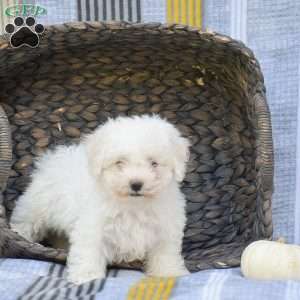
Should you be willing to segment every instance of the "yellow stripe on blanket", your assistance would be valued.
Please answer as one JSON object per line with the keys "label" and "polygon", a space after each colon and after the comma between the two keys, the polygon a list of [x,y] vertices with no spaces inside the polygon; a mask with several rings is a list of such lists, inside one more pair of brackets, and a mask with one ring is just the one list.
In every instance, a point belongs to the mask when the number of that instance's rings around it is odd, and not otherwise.
{"label": "yellow stripe on blanket", "polygon": [[201,27],[202,25],[202,0],[166,0],[167,2],[167,22],[170,23],[175,23],[184,24],[192,26]]}
{"label": "yellow stripe on blanket", "polygon": [[160,277],[148,277],[141,280],[130,288],[127,296],[127,300],[168,300],[173,288],[175,284],[175,277],[158,278]]}

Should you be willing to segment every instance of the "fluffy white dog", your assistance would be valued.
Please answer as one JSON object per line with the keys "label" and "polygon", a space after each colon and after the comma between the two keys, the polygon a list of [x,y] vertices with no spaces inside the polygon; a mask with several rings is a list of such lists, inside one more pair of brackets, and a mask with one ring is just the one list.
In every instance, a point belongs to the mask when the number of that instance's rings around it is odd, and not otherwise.
{"label": "fluffy white dog", "polygon": [[181,253],[182,240],[185,223],[185,199],[179,188],[179,183],[183,180],[189,153],[189,143],[172,124],[156,116],[144,116],[140,117],[120,117],[110,120],[83,139],[79,145],[61,146],[54,151],[49,151],[39,159],[29,187],[19,200],[11,218],[11,228],[30,241],[41,241],[50,229],[68,236],[70,247],[67,262],[69,280],[77,284],[94,279],[105,277],[107,264],[123,261],[144,260],[146,273],[152,276],[179,276],[187,273]]}

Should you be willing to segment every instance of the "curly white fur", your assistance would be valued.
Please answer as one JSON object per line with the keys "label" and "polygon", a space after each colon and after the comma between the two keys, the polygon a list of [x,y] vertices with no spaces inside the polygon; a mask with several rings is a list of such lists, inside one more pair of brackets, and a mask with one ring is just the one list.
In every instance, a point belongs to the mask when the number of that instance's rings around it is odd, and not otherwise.
{"label": "curly white fur", "polygon": [[20,197],[11,219],[11,228],[29,240],[36,241],[42,240],[50,229],[64,234],[69,238],[70,249],[67,262],[68,268],[68,279],[76,284],[105,276],[107,263],[145,259],[146,274],[154,276],[179,276],[187,273],[181,254],[181,249],[185,220],[185,199],[179,188],[179,184],[184,178],[186,163],[188,159],[188,140],[182,137],[174,126],[157,116],[144,116],[140,117],[122,117],[111,119],[82,140],[79,145],[65,146],[58,147],[55,151],[49,151],[37,161],[37,168],[33,174],[31,183],[25,193]]}

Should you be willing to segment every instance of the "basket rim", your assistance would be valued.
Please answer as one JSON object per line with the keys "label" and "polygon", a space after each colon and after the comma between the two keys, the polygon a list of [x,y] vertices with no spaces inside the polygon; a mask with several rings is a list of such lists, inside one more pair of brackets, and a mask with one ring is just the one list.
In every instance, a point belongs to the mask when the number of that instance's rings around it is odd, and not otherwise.
{"label": "basket rim", "polygon": [[[221,43],[226,44],[234,42],[235,45],[242,50],[241,52],[247,56],[254,56],[252,50],[249,48],[240,40],[235,39],[230,36],[207,28],[205,29],[187,25],[175,23],[171,23],[149,22],[137,23],[125,21],[75,21],[71,22],[67,22],[48,25],[44,25],[45,33],[49,33],[53,34],[63,32],[95,31],[102,31],[106,30],[117,31],[129,29],[140,30],[144,29],[149,30],[172,31],[176,32],[185,31],[192,32],[194,33],[210,39],[212,38]],[[10,47],[9,38],[8,40],[9,34],[8,33],[4,33],[0,35],[0,50],[5,49]]]}

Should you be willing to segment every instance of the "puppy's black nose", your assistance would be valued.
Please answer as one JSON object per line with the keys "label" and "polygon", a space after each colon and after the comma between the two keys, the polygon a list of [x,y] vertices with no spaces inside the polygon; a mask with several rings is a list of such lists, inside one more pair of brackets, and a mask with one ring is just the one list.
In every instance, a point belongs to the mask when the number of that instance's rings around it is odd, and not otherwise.
{"label": "puppy's black nose", "polygon": [[143,185],[143,182],[138,181],[134,181],[130,183],[130,186],[132,190],[136,192],[140,191]]}

